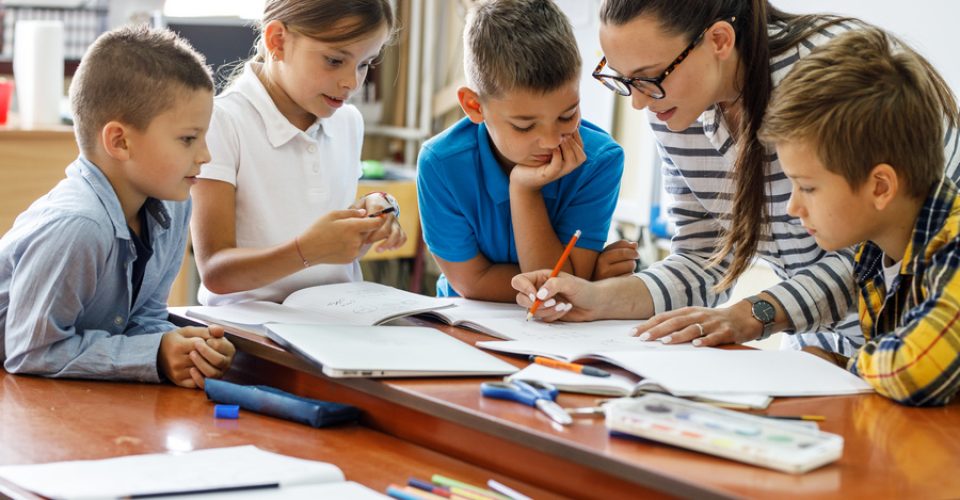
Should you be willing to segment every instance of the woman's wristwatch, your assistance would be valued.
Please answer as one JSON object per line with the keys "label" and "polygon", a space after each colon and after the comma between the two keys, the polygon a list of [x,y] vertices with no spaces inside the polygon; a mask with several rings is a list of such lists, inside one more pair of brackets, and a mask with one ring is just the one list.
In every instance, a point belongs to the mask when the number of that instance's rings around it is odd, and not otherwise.
{"label": "woman's wristwatch", "polygon": [[760,321],[763,327],[763,331],[760,339],[764,339],[768,337],[773,333],[774,323],[776,312],[776,308],[772,303],[756,295],[745,298],[751,305],[751,311],[752,315],[756,320]]}

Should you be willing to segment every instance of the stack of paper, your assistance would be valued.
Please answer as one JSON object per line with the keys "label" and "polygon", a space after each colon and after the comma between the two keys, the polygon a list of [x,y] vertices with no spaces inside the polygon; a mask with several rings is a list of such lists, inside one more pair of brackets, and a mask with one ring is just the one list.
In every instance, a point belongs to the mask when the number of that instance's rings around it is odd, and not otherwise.
{"label": "stack of paper", "polygon": [[[346,483],[342,471],[333,464],[295,458],[264,451],[252,445],[196,451],[182,454],[161,454],[139,455],[109,459],[0,467],[0,476],[26,490],[50,498],[76,499],[195,494],[208,499],[210,494],[230,490],[251,489],[246,496],[260,498],[291,498],[303,493],[318,495],[313,497],[370,499],[387,498],[357,483]],[[231,491],[225,495],[232,498],[245,492]]]}

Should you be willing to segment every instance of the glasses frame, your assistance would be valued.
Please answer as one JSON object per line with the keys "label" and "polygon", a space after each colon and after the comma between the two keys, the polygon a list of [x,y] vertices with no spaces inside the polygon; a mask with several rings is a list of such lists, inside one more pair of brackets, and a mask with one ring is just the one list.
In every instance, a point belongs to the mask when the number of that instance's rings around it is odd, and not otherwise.
{"label": "glasses frame", "polygon": [[[633,88],[654,100],[665,99],[666,93],[662,86],[662,82],[685,60],[693,49],[702,41],[707,31],[717,22],[726,21],[733,25],[737,17],[732,17],[715,21],[706,27],[674,60],[658,77],[640,77],[628,78],[616,75],[600,73],[607,64],[606,57],[602,57],[592,74],[593,77],[610,90],[622,96],[631,96]],[[648,92],[649,89],[639,86],[638,81],[655,86],[659,93],[655,95]],[[612,84],[608,84],[608,80],[614,80],[624,85],[626,92]]]}

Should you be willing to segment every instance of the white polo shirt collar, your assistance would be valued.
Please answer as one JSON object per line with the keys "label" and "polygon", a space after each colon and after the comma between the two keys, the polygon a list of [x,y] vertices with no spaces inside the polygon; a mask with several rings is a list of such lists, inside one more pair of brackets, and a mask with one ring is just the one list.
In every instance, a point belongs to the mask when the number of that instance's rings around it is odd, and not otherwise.
{"label": "white polo shirt collar", "polygon": [[335,138],[335,132],[332,127],[324,126],[325,119],[318,118],[307,130],[302,131],[292,124],[279,110],[257,75],[263,63],[247,62],[244,70],[238,78],[235,84],[224,91],[223,96],[238,91],[244,98],[248,100],[261,117],[266,126],[266,132],[268,140],[273,147],[280,147],[299,135],[304,134],[311,138],[316,140],[321,133],[330,138]]}

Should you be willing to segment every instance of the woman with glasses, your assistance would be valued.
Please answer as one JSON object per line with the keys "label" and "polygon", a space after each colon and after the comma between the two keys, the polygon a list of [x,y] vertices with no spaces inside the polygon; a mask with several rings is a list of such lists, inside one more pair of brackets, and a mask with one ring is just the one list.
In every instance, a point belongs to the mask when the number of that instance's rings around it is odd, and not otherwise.
{"label": "woman with glasses", "polygon": [[[819,248],[811,234],[785,212],[792,188],[772,148],[765,147],[757,138],[771,93],[798,60],[842,32],[864,26],[855,19],[821,15],[791,15],[777,9],[764,0],[604,0],[601,9],[601,44],[605,54],[593,76],[614,92],[631,98],[634,109],[648,109],[662,162],[665,187],[673,199],[667,211],[676,229],[669,257],[636,275],[590,283],[565,275],[549,280],[546,270],[518,275],[513,281],[520,305],[529,306],[534,294],[541,299],[552,298],[575,306],[537,312],[543,320],[648,319],[636,329],[641,338],[669,343],[692,341],[696,345],[708,346],[759,339],[777,331],[788,331],[785,341],[793,349],[810,345],[849,356],[862,344],[853,285],[853,248],[831,253]],[[726,308],[715,308],[729,298],[729,290],[756,257],[767,261],[782,281],[773,287]],[[960,163],[960,139],[954,129],[946,136],[947,170],[953,175]]]}

